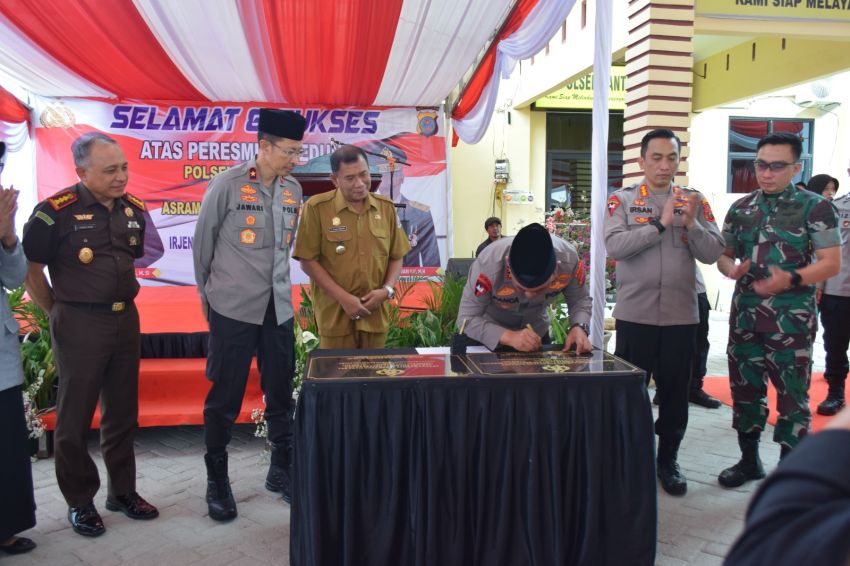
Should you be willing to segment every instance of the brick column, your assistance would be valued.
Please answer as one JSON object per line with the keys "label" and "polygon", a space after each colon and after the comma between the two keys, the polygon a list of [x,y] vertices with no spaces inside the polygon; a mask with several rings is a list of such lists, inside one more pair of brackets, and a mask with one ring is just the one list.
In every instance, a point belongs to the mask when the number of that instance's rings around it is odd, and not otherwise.
{"label": "brick column", "polygon": [[628,44],[626,54],[626,89],[624,119],[624,186],[636,181],[642,177],[638,161],[640,154],[640,140],[650,130],[663,127],[673,130],[682,141],[682,160],[676,180],[681,184],[687,184],[687,163],[690,117],[692,106],[693,79],[692,75],[693,59],[694,0],[632,0],[628,10]]}

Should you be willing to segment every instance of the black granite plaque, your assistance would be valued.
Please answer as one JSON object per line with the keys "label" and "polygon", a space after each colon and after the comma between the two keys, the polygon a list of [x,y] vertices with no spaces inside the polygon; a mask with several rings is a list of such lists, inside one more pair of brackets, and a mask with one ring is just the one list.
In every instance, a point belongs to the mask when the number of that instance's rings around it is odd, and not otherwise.
{"label": "black granite plaque", "polygon": [[447,354],[413,354],[409,355],[380,355],[325,357],[311,357],[305,377],[309,379],[382,378],[386,379],[401,378],[430,378],[463,376],[470,374],[470,369],[461,357]]}
{"label": "black granite plaque", "polygon": [[577,374],[632,373],[640,370],[606,352],[595,350],[591,354],[579,355],[570,352],[556,351],[522,353],[518,352],[504,352],[470,353],[465,356],[467,362],[473,372],[479,375],[497,376],[532,375]]}

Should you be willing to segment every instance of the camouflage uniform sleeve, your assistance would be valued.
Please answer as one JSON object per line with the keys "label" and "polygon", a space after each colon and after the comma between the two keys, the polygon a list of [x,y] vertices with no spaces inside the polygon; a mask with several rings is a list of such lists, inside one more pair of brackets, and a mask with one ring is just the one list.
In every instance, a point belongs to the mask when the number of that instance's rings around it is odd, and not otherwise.
{"label": "camouflage uniform sleeve", "polygon": [[607,208],[607,213],[604,218],[604,240],[609,257],[618,260],[626,259],[639,253],[652,246],[659,245],[662,239],[656,227],[650,224],[629,230],[626,210],[629,204],[626,194],[621,190],[609,197]]}
{"label": "camouflage uniform sleeve", "polygon": [[806,221],[806,227],[811,239],[814,249],[821,249],[833,247],[841,245],[841,236],[838,227],[838,215],[835,206],[830,202],[824,199],[817,202],[808,215]]}
{"label": "camouflage uniform sleeve", "polygon": [[577,263],[569,284],[563,291],[564,296],[568,306],[568,311],[571,324],[586,324],[590,323],[592,316],[592,299],[589,294],[586,283],[586,268],[584,262],[579,259]]}
{"label": "camouflage uniform sleeve", "polygon": [[36,206],[30,218],[24,227],[22,242],[25,254],[28,260],[35,263],[48,264],[54,260],[59,243],[59,236],[58,213],[49,206],[45,201]]}
{"label": "camouflage uniform sleeve", "polygon": [[492,350],[496,348],[502,335],[506,329],[486,318],[485,314],[492,301],[493,284],[491,278],[482,272],[482,263],[477,259],[471,266],[468,279],[462,294],[458,315],[457,323],[458,328],[463,327],[465,322],[465,334],[471,338],[480,342]]}
{"label": "camouflage uniform sleeve", "polygon": [[736,206],[734,203],[727,212],[725,216],[721,233],[724,243],[725,249],[735,251],[735,257],[738,258],[737,251],[737,233],[734,220],[735,216]]}
{"label": "camouflage uniform sleeve", "polygon": [[717,226],[708,200],[700,193],[696,192],[699,198],[699,208],[696,212],[694,226],[688,230],[688,246],[693,256],[702,263],[711,264],[717,261],[724,250],[725,246],[724,238]]}

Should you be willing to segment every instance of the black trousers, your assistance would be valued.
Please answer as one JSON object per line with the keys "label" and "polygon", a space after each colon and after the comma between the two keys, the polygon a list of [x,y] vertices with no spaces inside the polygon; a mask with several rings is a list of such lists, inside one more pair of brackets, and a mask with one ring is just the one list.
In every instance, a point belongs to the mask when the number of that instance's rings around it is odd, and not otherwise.
{"label": "black trousers", "polygon": [[34,493],[30,457],[28,433],[25,418],[21,385],[0,391],[0,461],[0,500],[3,506],[3,512],[0,516],[0,542],[35,526],[36,522]]}
{"label": "black trousers", "polygon": [[849,372],[847,351],[850,344],[850,297],[823,294],[820,304],[821,323],[824,329],[823,333],[824,347],[826,353],[825,362],[826,368],[823,376],[828,380],[833,379],[844,380]]}
{"label": "black trousers", "polygon": [[129,303],[125,311],[115,313],[93,310],[57,301],[50,314],[50,325],[54,352],[60,383],[57,396],[57,415],[54,436],[55,462],[58,485],[69,506],[82,506],[92,501],[100,486],[98,469],[88,452],[87,438],[94,412],[99,400],[101,413],[100,434],[101,451],[107,472],[108,495],[126,495],[136,490],[136,470],[134,450],[134,439],[137,428],[140,345],[140,331],[138,311],[133,303]]}
{"label": "black trousers", "polygon": [[617,320],[616,325],[616,341],[615,354],[644,370],[647,375],[647,384],[651,376],[656,381],[659,412],[655,425],[655,432],[661,438],[672,441],[680,441],[684,436],[688,420],[689,381],[693,362],[697,324],[668,326],[656,326]]}
{"label": "black trousers", "polygon": [[256,354],[266,406],[265,417],[268,429],[268,440],[275,447],[281,449],[276,452],[282,456],[288,453],[291,447],[293,414],[292,381],[295,368],[293,318],[277,325],[272,297],[261,326],[228,318],[210,309],[209,314],[210,337],[206,373],[212,384],[205,401],[204,411],[205,441],[209,453],[224,452],[231,439],[232,427],[241,409],[252,357]]}
{"label": "black trousers", "polygon": [[691,389],[702,389],[703,379],[707,372],[707,362],[710,345],[708,338],[709,330],[709,322],[710,304],[706,293],[697,293],[698,300],[699,320],[696,332],[696,345],[691,378]]}

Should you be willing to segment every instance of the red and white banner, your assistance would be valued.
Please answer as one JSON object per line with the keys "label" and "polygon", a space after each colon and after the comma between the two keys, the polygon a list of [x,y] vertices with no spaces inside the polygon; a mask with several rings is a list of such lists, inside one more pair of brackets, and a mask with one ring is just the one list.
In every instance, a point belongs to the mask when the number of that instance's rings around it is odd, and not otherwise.
{"label": "red and white banner", "polygon": [[[130,175],[128,191],[146,202],[151,224],[146,239],[146,254],[136,272],[145,285],[194,285],[192,243],[196,219],[209,178],[228,167],[256,156],[259,104],[166,104],[137,101],[118,102],[71,98],[37,98],[34,102],[37,182],[39,200],[78,182],[70,150],[71,141],[86,132],[99,131],[117,139],[129,161]],[[360,145],[368,151],[392,156],[410,165],[398,166],[391,176],[383,158],[369,156],[373,171],[383,176],[378,191],[389,196],[391,189],[395,201],[406,205],[399,214],[407,227],[412,250],[405,260],[405,275],[432,275],[446,258],[447,208],[446,150],[442,112],[431,108],[328,108],[294,107],[308,119],[304,141],[305,155],[297,170],[328,173],[327,157],[338,142]],[[293,282],[307,282],[297,263],[293,261]]]}

